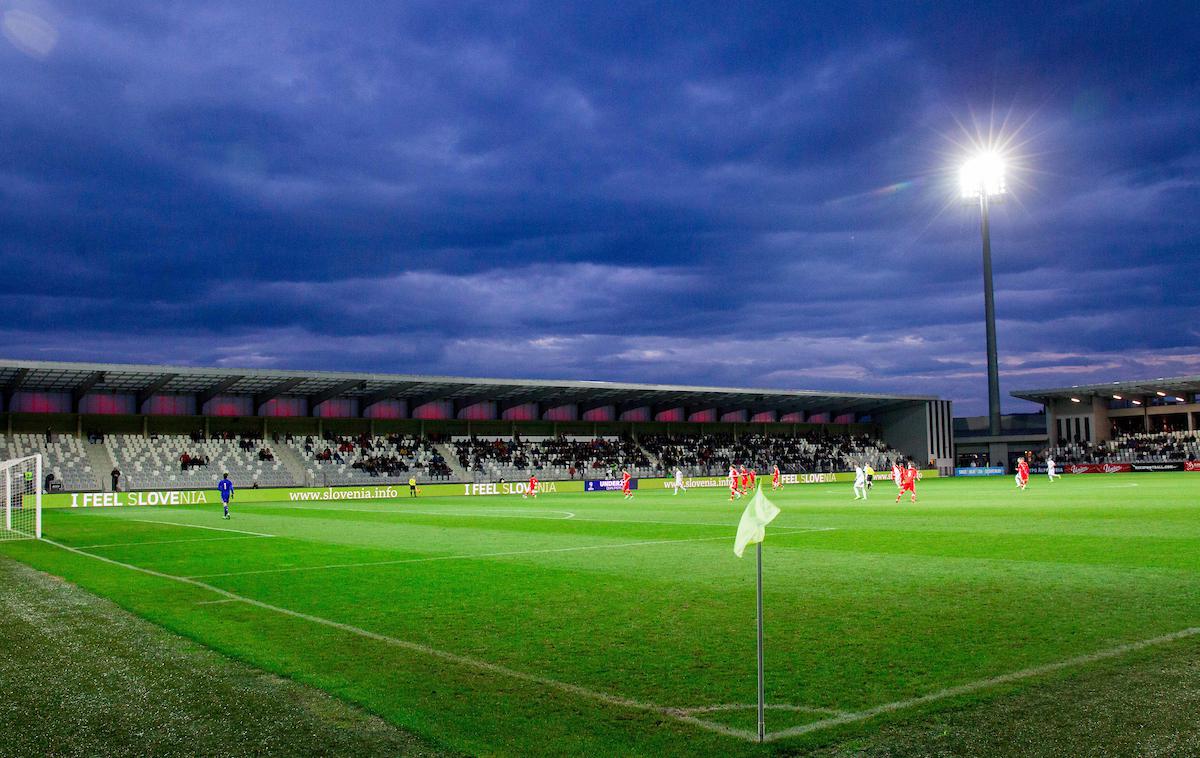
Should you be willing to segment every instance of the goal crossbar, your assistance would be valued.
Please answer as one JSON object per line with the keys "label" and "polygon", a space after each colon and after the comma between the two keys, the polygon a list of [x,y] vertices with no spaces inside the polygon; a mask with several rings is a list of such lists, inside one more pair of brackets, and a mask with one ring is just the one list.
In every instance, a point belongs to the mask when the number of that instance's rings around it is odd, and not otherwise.
{"label": "goal crossbar", "polygon": [[0,541],[20,539],[40,539],[42,535],[42,520],[43,460],[40,454],[0,461],[0,508],[3,520],[0,524]]}

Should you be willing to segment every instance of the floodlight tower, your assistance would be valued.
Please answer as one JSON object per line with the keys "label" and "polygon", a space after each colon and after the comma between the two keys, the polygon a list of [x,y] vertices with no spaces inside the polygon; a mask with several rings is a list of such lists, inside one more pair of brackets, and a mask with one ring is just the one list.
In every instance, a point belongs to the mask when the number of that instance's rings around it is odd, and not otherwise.
{"label": "floodlight tower", "polygon": [[981,224],[988,372],[989,406],[989,434],[993,437],[1001,435],[1001,418],[996,329],[989,223],[989,203],[991,198],[998,198],[1006,192],[1004,160],[994,151],[984,151],[964,162],[960,172],[960,186],[964,200],[978,200],[981,213]]}

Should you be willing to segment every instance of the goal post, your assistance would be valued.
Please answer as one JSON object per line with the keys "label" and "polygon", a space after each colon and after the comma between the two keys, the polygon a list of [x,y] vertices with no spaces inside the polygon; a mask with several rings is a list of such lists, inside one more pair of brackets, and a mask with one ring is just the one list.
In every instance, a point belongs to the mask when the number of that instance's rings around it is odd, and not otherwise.
{"label": "goal post", "polygon": [[39,454],[0,462],[0,498],[0,507],[3,511],[3,523],[0,529],[0,541],[23,539],[40,539],[42,528],[41,520],[43,479],[42,470],[42,456]]}

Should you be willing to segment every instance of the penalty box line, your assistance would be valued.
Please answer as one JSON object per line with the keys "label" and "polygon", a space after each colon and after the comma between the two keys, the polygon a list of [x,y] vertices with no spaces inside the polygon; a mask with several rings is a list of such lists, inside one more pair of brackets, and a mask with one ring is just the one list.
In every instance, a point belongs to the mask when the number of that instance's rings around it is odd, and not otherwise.
{"label": "penalty box line", "polygon": [[925,695],[880,705],[860,711],[844,713],[828,718],[765,735],[765,741],[773,741],[802,735],[843,725],[865,721],[879,715],[904,710],[954,697],[972,694],[1006,684],[1119,657],[1137,651],[1200,635],[1200,627],[1190,627],[1178,631],[1109,648],[1051,663],[1024,669],[944,689]]}
{"label": "penalty box line", "polygon": [[[331,564],[303,567],[289,567],[232,572],[224,572],[189,576],[188,579],[198,579],[281,573],[291,573],[349,568],[362,568],[442,561],[461,560],[473,560],[498,557],[508,557],[625,548],[699,542],[729,540],[727,535],[717,537],[689,538],[670,540],[658,540],[613,544],[594,545],[468,554],[459,554],[367,562]],[[825,527],[801,531],[795,528],[790,532],[774,535],[778,537],[807,533],[806,531],[826,531]]]}
{"label": "penalty box line", "polygon": [[[640,524],[678,526],[706,526],[736,529],[738,523],[673,521],[637,519],[616,519],[585,517],[579,517],[576,513],[559,510],[547,510],[546,513],[569,513],[571,516],[551,519],[538,515],[527,515],[519,513],[471,513],[463,512],[415,511],[402,508],[396,509],[375,509],[340,507],[313,507],[306,505],[277,505],[252,503],[253,508],[292,511],[297,510],[319,512],[349,512],[390,515],[426,515],[457,518],[503,518],[533,520],[555,520],[581,522],[621,524]],[[773,523],[772,530],[836,531],[839,527],[814,527],[779,525]],[[521,509],[533,513],[534,509]]]}
{"label": "penalty box line", "polygon": [[479,659],[442,650],[418,643],[393,637],[351,625],[260,601],[225,590],[188,577],[173,575],[95,554],[45,538],[43,542],[63,550],[136,572],[185,584],[214,593],[230,601],[238,601],[258,608],[341,631],[449,663],[533,684],[617,707],[659,714],[729,736],[752,741],[758,739],[755,733],[696,718],[673,709],[521,671]]}
{"label": "penalty box line", "polygon": [[92,549],[150,545],[161,545],[187,543],[259,539],[258,535],[241,535],[239,536],[196,538],[169,540],[161,540],[115,543],[107,543],[76,546],[82,549]]}
{"label": "penalty box line", "polygon": [[234,533],[266,538],[272,538],[276,536],[269,534],[235,529],[166,521],[132,518],[127,520],[135,522],[198,529]]}

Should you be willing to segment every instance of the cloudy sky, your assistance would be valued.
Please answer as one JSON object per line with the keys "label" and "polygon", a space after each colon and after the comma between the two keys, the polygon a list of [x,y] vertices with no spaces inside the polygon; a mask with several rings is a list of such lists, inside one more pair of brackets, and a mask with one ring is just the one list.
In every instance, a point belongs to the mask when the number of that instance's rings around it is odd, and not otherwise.
{"label": "cloudy sky", "polygon": [[742,3],[264,2],[100,0],[0,0],[0,356],[15,358],[355,370],[933,393],[955,400],[957,414],[982,413],[987,404],[978,210],[955,200],[955,168],[972,143],[992,138],[1012,151],[1011,197],[992,216],[1003,390],[1200,372],[1200,17],[1192,3]]}

